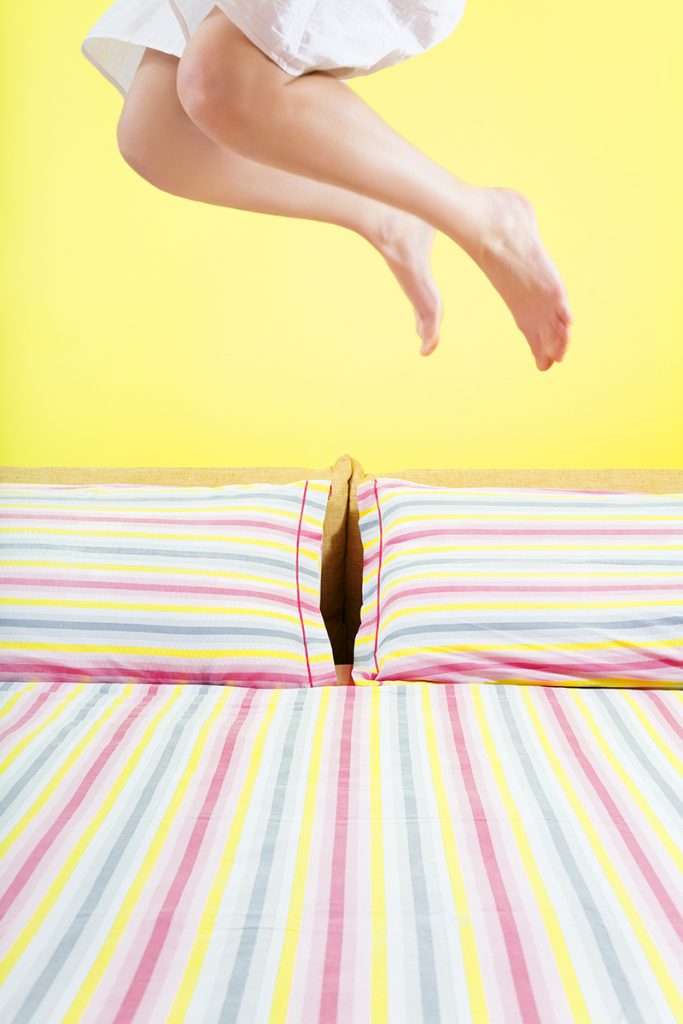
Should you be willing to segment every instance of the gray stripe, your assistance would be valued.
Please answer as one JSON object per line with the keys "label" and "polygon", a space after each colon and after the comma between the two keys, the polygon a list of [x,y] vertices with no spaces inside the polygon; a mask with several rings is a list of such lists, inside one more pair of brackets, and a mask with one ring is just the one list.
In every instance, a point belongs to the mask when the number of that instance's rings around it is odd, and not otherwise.
{"label": "gray stripe", "polygon": [[[496,621],[437,623],[432,622],[386,630],[382,630],[382,641],[385,642],[396,637],[414,635],[427,636],[433,633],[444,632],[463,633],[481,631],[513,631],[526,633],[533,630],[544,630],[583,629],[591,633],[601,629],[626,630],[659,628],[664,626],[683,627],[683,618],[671,617],[654,617],[650,620],[612,620],[590,619],[585,621],[570,619],[562,621],[529,621],[520,616],[518,621]],[[414,616],[422,611],[418,605],[410,610]]]}
{"label": "gray stripe", "polygon": [[644,769],[663,794],[667,797],[671,805],[681,818],[683,818],[683,801],[660,773],[647,755],[645,746],[638,743],[618,711],[613,701],[609,699],[609,695],[597,688],[594,692],[596,700],[601,703],[633,755],[638,766]]}
{"label": "gray stripe", "polygon": [[505,687],[495,687],[494,689],[516,752],[525,774],[530,790],[535,798],[561,861],[592,932],[604,966],[618,1000],[624,1020],[640,1024],[646,1024],[637,1005],[634,995],[600,912],[600,906],[596,904],[572,853],[569,841],[545,791],[520,734]]}
{"label": "gray stripe", "polygon": [[[538,552],[536,557],[532,558],[529,552],[513,556],[506,552],[485,556],[451,555],[447,552],[436,552],[432,554],[406,552],[388,565],[382,564],[382,586],[396,577],[402,578],[408,567],[411,571],[421,568],[438,567],[439,571],[456,571],[464,566],[492,566],[496,572],[513,571],[523,575],[539,566],[545,573],[552,573],[559,566],[567,567],[571,570],[578,570],[584,567],[594,570],[604,567],[623,566],[646,573],[649,569],[661,567],[672,570],[678,568],[683,574],[683,562],[671,558],[658,560],[647,557],[642,559],[620,557],[607,559],[603,553],[588,554],[583,558],[575,556],[558,557],[548,552]],[[585,578],[588,585],[593,577],[588,574]],[[622,579],[631,579],[629,573],[624,573]],[[476,590],[477,582],[473,580],[472,587]],[[373,576],[372,593],[376,589]]]}
{"label": "gray stripe", "polygon": [[[58,749],[65,740],[74,740],[74,733],[78,725],[88,717],[92,709],[98,704],[102,691],[95,686],[94,693],[89,698],[88,702],[82,706],[75,716],[66,720],[62,719],[63,724],[61,730],[55,734],[49,743],[31,762],[0,801],[0,817],[7,813],[12,805],[30,782],[41,778],[40,772],[42,771],[54,752]],[[57,770],[57,766],[53,765],[49,770],[50,778]]]}
{"label": "gray stripe", "polygon": [[[266,903],[268,886],[276,853],[288,783],[298,734],[307,718],[307,709],[304,702],[307,693],[306,689],[299,689],[294,698],[277,774],[273,782],[271,805],[264,834],[245,918],[240,930],[239,944],[232,960],[230,973],[218,1020],[230,1024],[238,1020],[258,936],[260,922]],[[251,810],[255,817],[257,808],[252,801]],[[226,957],[226,969],[231,959]]]}
{"label": "gray stripe", "polygon": [[[76,945],[86,923],[93,920],[97,912],[107,899],[106,889],[120,862],[124,857],[138,828],[145,825],[147,810],[153,802],[154,796],[170,766],[174,765],[174,755],[186,725],[201,708],[202,699],[209,691],[209,687],[204,684],[198,687],[196,695],[186,710],[173,727],[171,734],[154,767],[150,769],[147,780],[134,806],[128,809],[123,801],[117,805],[123,821],[119,834],[112,842],[106,859],[80,906],[73,913],[71,923],[60,939],[47,963],[35,980],[15,1018],[13,1024],[24,1024],[33,1019]],[[34,1019],[41,1021],[48,1019],[44,1013]]]}
{"label": "gray stripe", "polygon": [[[215,511],[235,512],[229,505],[262,500],[270,508],[277,510],[280,505],[292,505],[296,510],[300,508],[304,486],[287,493],[278,489],[289,485],[275,485],[276,491],[257,490],[241,490],[238,495],[208,493],[195,495],[188,494],[174,495],[118,495],[114,492],[103,495],[91,495],[57,496],[48,492],[41,495],[28,494],[24,492],[11,493],[3,492],[0,505],[10,508],[10,502],[25,504],[28,499],[32,505],[44,502],[52,506],[62,502],[70,507],[64,511],[67,516],[72,510],[71,505],[84,510],[97,509],[100,504],[107,506],[113,504],[132,509],[139,505],[150,503],[156,505],[178,505],[181,512],[183,505],[210,505],[216,503],[229,507]],[[306,504],[315,504],[320,508],[324,508],[326,503],[326,494],[308,488],[306,496]],[[180,489],[184,489],[187,485],[180,485]],[[244,486],[238,484],[226,486]],[[25,511],[20,508],[17,512]]]}
{"label": "gray stripe", "polygon": [[[431,924],[431,914],[425,876],[425,870],[420,831],[420,821],[413,776],[413,756],[411,750],[407,714],[408,688],[401,687],[397,696],[397,735],[401,772],[408,854],[413,902],[420,982],[420,990],[422,1009],[422,1021],[428,1024],[441,1020],[433,938]],[[413,720],[417,709],[413,709]]]}
{"label": "gray stripe", "polygon": [[[292,574],[292,560],[257,555],[243,550],[228,552],[221,552],[213,550],[152,547],[125,547],[66,543],[62,544],[52,544],[30,541],[32,542],[0,543],[0,550],[7,551],[25,550],[39,552],[49,552],[54,556],[64,556],[68,554],[91,554],[99,556],[108,555],[122,557],[165,559],[175,564],[181,559],[196,560],[201,568],[204,561],[209,560],[240,564],[244,563],[249,566],[261,565],[282,570],[288,580]],[[300,549],[299,573],[315,578],[319,570],[314,556]],[[306,560],[316,563],[310,567]]]}
{"label": "gray stripe", "polygon": [[670,509],[673,515],[683,516],[681,509],[683,499],[673,502],[668,498],[658,499],[654,494],[651,502],[630,501],[610,503],[610,496],[606,494],[602,500],[569,500],[558,502],[531,495],[527,501],[522,498],[507,499],[502,495],[488,499],[473,495],[432,495],[427,491],[422,495],[413,494],[392,496],[382,500],[382,518],[395,511],[409,511],[414,514],[417,502],[421,512],[426,509],[440,509],[456,511],[463,506],[469,506],[473,513],[491,508],[494,512],[502,508],[524,508],[533,511],[545,510],[560,515],[564,509],[596,509],[618,515],[629,509],[633,509],[635,515],[646,515],[649,510],[654,514],[665,514],[665,510]]}
{"label": "gray stripe", "polygon": [[286,623],[280,628],[252,627],[248,625],[226,626],[216,626],[149,624],[137,622],[77,621],[42,619],[22,619],[0,619],[0,628],[36,629],[42,632],[49,630],[77,631],[112,632],[200,636],[206,635],[227,636],[256,636],[280,638],[295,635],[300,639],[301,627],[299,622]]}

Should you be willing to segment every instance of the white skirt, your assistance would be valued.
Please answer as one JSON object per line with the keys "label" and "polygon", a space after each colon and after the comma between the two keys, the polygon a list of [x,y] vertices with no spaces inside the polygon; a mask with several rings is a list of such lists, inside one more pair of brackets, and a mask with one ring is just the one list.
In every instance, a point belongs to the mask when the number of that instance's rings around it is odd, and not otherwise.
{"label": "white skirt", "polygon": [[218,6],[245,35],[288,74],[296,77],[308,71],[325,71],[341,79],[364,75],[401,62],[434,46],[452,33],[464,12],[466,0],[219,0],[215,5],[213,0],[115,0],[94,24],[81,44],[81,52],[125,97],[146,46],[180,56],[193,32],[214,6]]}

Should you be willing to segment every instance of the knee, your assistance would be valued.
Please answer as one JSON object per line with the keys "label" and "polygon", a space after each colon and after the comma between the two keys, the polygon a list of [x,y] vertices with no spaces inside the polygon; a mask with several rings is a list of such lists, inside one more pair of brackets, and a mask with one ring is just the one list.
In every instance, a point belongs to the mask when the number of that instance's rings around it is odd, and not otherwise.
{"label": "knee", "polygon": [[271,111],[276,91],[247,60],[236,60],[227,68],[224,63],[217,65],[209,59],[199,59],[186,51],[179,63],[176,84],[178,96],[185,111],[195,124],[214,140],[243,151],[249,148],[249,140],[260,120]]}

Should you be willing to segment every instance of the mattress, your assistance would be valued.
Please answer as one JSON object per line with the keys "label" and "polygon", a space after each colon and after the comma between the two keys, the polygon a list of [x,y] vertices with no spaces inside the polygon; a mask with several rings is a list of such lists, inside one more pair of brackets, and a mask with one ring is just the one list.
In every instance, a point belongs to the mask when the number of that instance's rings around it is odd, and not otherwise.
{"label": "mattress", "polygon": [[427,683],[264,690],[196,684],[4,683],[0,685],[1,832],[0,903],[0,1020],[9,1022],[239,1022],[247,1024],[474,1022],[671,1022],[683,1020],[681,741],[683,737],[683,692]]}

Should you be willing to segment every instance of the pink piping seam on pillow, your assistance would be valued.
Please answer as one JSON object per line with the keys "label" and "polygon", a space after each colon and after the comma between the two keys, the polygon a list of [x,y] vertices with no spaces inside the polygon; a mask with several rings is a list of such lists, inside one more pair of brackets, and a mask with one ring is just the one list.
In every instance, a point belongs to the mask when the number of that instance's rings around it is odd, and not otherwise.
{"label": "pink piping seam on pillow", "polygon": [[303,492],[300,514],[297,532],[296,549],[295,572],[297,595],[297,602],[302,631],[302,636],[305,654],[309,682],[309,686],[313,687],[312,677],[307,646],[306,635],[301,606],[301,599],[299,581],[299,551],[302,522],[308,484],[308,480],[306,480]]}
{"label": "pink piping seam on pillow", "polygon": [[[377,655],[377,651],[380,622],[380,581],[382,564],[383,544],[382,518],[378,492],[377,482],[376,478],[373,483],[378,515],[379,535],[378,569],[377,584],[376,613],[376,623],[374,647],[374,659],[377,679],[379,676],[379,671]],[[380,685],[383,685],[380,679]]]}

